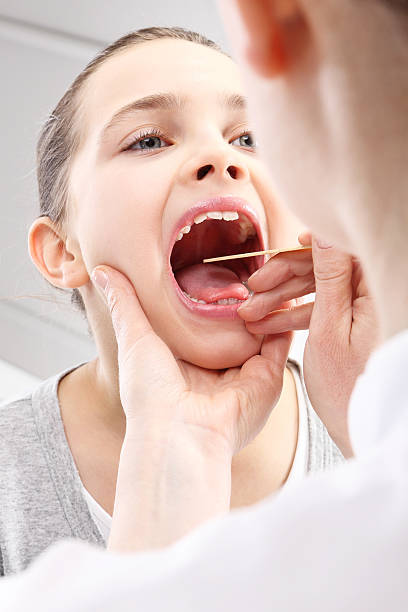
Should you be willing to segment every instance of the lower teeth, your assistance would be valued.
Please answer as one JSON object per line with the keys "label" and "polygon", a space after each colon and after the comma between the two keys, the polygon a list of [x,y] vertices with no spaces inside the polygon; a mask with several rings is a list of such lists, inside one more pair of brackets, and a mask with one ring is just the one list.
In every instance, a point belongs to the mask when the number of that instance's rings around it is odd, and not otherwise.
{"label": "lower teeth", "polygon": [[235,304],[242,303],[246,300],[241,300],[234,298],[222,299],[215,302],[205,302],[204,300],[200,300],[191,296],[185,292],[183,290],[183,294],[187,297],[194,302],[202,304],[221,305],[230,305]]}

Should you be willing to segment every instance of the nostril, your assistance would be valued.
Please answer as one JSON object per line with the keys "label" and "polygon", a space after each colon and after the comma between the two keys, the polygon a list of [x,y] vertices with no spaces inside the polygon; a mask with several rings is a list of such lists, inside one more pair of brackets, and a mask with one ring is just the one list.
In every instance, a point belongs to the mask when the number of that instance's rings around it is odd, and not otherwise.
{"label": "nostril", "polygon": [[212,168],[212,165],[206,165],[201,167],[200,167],[197,172],[197,180],[201,180],[202,179],[209,173]]}
{"label": "nostril", "polygon": [[238,174],[237,168],[234,166],[229,166],[227,169],[228,174],[232,177],[230,178],[236,179]]}

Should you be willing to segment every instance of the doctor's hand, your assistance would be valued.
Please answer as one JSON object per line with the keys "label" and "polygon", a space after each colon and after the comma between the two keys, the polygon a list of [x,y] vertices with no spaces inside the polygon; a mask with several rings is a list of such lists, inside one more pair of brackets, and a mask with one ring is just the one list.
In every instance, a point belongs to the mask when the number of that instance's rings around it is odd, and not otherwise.
{"label": "doctor's hand", "polygon": [[223,371],[209,371],[176,359],[168,347],[154,332],[142,309],[132,284],[122,273],[104,265],[95,269],[106,274],[106,278],[92,276],[96,285],[101,288],[110,313],[118,347],[119,387],[121,401],[126,417],[126,433],[120,462],[114,516],[109,546],[118,550],[132,550],[167,545],[209,517],[229,511],[231,486],[231,464],[233,455],[249,443],[263,427],[281,394],[285,366],[293,334],[286,332],[264,340],[260,354],[251,358],[242,366]]}
{"label": "doctor's hand", "polygon": [[[348,432],[347,415],[350,397],[357,378],[364,369],[367,360],[377,341],[378,327],[372,299],[369,294],[359,262],[351,256],[312,237],[308,232],[299,236],[299,242],[305,246],[312,245],[312,251],[297,251],[279,254],[270,260],[249,279],[248,286],[255,293],[237,312],[246,322],[247,328],[251,333],[280,334],[290,330],[309,329],[304,355],[304,375],[307,391],[313,407],[324,423],[330,435],[346,458],[353,455]],[[305,303],[299,298],[315,291],[315,303]],[[297,299],[289,309],[279,307],[283,302]]]}

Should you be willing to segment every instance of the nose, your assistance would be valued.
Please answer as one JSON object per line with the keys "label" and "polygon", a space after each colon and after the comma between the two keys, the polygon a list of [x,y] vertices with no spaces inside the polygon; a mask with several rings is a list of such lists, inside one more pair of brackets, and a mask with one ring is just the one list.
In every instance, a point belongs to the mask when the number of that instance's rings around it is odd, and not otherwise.
{"label": "nose", "polygon": [[[223,173],[227,179],[229,177],[236,180],[245,174],[242,168],[235,164],[231,164],[226,167],[224,173]],[[198,168],[196,173],[196,177],[199,181],[204,179],[207,175],[212,174],[216,174],[216,170],[213,164],[207,164]]]}
{"label": "nose", "polygon": [[183,183],[196,184],[211,180],[228,184],[231,184],[238,181],[243,182],[248,180],[249,176],[249,172],[244,160],[242,159],[243,155],[230,149],[230,145],[227,144],[223,150],[207,152],[202,152],[190,159],[183,165],[180,178]]}

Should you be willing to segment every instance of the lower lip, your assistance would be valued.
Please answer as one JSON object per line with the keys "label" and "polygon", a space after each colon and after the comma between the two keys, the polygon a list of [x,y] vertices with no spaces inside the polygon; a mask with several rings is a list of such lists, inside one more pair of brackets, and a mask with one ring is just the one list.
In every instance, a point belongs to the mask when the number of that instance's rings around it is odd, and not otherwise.
{"label": "lower lip", "polygon": [[237,311],[243,302],[229,305],[211,304],[201,304],[191,300],[182,292],[171,271],[172,280],[175,286],[176,293],[182,302],[189,310],[195,314],[209,318],[228,319],[238,319],[238,315]]}
{"label": "lower lip", "polygon": [[[194,314],[213,319],[228,319],[232,320],[237,319],[241,320],[237,312],[243,302],[229,305],[211,304],[202,304],[192,301],[183,293],[174,276],[169,257],[169,273],[175,288],[176,293],[181,301],[188,310]],[[264,245],[262,235],[258,229],[259,250],[264,250]],[[264,256],[260,256],[262,262],[258,260],[258,256],[256,259],[258,262],[258,269],[263,265],[265,258]],[[251,215],[247,211],[243,211],[251,218],[253,223],[256,223]],[[222,210],[228,210],[223,205]]]}

